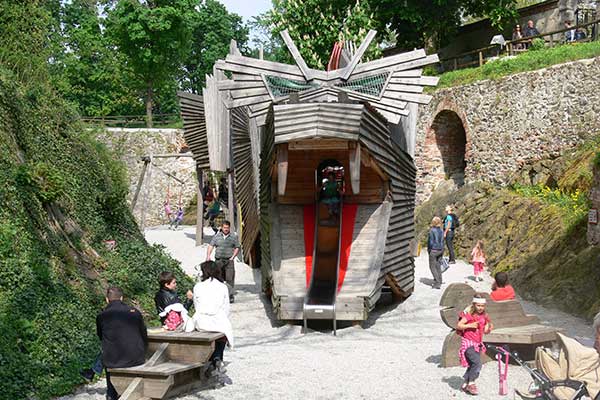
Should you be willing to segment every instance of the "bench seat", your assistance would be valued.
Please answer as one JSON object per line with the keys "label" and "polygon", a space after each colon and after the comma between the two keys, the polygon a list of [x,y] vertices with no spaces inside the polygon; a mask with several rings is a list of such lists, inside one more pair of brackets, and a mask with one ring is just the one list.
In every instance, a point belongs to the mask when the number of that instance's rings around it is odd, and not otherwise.
{"label": "bench seat", "polygon": [[491,333],[484,336],[484,342],[491,343],[524,344],[533,344],[549,342],[557,340],[557,329],[553,327],[539,324],[533,324],[524,326],[500,328],[494,329]]}
{"label": "bench seat", "polygon": [[[484,343],[499,345],[508,345],[511,349],[519,352],[523,359],[528,360],[533,359],[536,346],[549,346],[558,339],[557,334],[559,330],[553,327],[541,324],[538,317],[525,314],[521,304],[516,300],[501,301],[497,302],[490,299],[489,294],[485,293],[479,293],[487,299],[486,311],[489,315],[494,327],[493,331],[484,336]],[[445,338],[442,350],[441,367],[460,366],[458,354],[462,338],[456,333],[459,313],[467,307],[476,293],[471,286],[461,283],[453,283],[448,286],[440,300],[440,315],[443,322],[452,330]],[[493,354],[482,355],[482,362],[492,361]]]}
{"label": "bench seat", "polygon": [[189,363],[166,362],[151,366],[143,365],[126,368],[113,368],[109,369],[109,372],[114,375],[118,374],[121,375],[131,375],[139,377],[148,376],[169,376],[197,368],[201,367],[205,364],[200,362],[196,363]]}

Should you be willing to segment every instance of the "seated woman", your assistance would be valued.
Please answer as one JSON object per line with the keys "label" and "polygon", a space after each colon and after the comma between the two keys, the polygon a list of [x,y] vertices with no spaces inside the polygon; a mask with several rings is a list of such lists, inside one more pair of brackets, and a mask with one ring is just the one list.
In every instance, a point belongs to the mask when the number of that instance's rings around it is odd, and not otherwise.
{"label": "seated woman", "polygon": [[[220,373],[224,372],[223,363],[223,357],[226,344],[233,348],[233,330],[229,318],[229,310],[230,306],[228,288],[223,282],[222,274],[221,270],[214,261],[207,261],[201,264],[202,276],[201,281],[194,286],[193,293],[193,301],[196,312],[192,318],[193,324],[186,325],[186,331],[192,331],[193,329],[223,333],[225,337],[215,342],[215,349],[210,359],[212,369]],[[210,373],[209,369],[206,373]]]}
{"label": "seated woman", "polygon": [[328,206],[329,216],[331,217],[339,215],[339,206],[341,194],[339,185],[335,178],[335,174],[332,172],[328,172],[328,178],[324,180],[321,190],[321,201]]}

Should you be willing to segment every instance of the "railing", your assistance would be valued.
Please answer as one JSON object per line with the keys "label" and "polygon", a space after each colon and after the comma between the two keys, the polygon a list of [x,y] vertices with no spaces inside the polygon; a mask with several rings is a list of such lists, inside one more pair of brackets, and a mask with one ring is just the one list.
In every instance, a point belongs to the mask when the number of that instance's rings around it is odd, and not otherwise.
{"label": "railing", "polygon": [[[500,56],[502,54],[513,55],[521,51],[525,51],[533,40],[538,38],[543,39],[548,47],[553,47],[558,44],[573,43],[599,40],[599,34],[598,30],[600,23],[600,18],[593,21],[577,25],[572,27],[553,31],[530,37],[514,40],[506,41],[504,47],[499,44],[491,45],[440,60],[441,71],[447,71],[454,70],[476,66],[481,66],[491,58]],[[566,42],[564,34],[569,31],[578,29],[586,31],[586,38],[579,40]],[[559,39],[556,38],[557,35],[561,35]],[[518,48],[523,47],[523,49]]]}
{"label": "railing", "polygon": [[[146,115],[126,115],[124,116],[112,116],[90,117],[82,117],[81,119],[84,123],[106,127],[118,127],[139,128],[146,127]],[[180,114],[172,113],[170,114],[153,114],[152,118],[153,120],[153,127],[162,127],[177,124],[181,122]]]}

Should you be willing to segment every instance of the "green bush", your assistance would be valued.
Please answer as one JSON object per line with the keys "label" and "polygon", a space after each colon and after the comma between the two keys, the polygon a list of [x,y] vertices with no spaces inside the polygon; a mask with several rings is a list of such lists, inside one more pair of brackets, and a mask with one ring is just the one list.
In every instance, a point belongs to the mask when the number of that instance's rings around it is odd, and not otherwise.
{"label": "green bush", "polygon": [[531,44],[529,48],[530,51],[537,51],[545,49],[546,47],[544,39],[540,38],[535,38],[537,39],[533,39]]}
{"label": "green bush", "polygon": [[[158,247],[149,247],[138,229],[125,201],[128,188],[124,167],[108,150],[93,139],[93,132],[84,131],[70,106],[55,95],[43,81],[20,83],[14,74],[0,67],[0,199],[0,338],[0,399],[47,399],[69,392],[77,384],[82,383],[78,371],[94,359],[100,348],[95,331],[95,317],[104,305],[103,292],[107,285],[119,285],[124,288],[128,302],[141,308],[149,323],[155,323],[153,297],[157,287],[157,274],[163,270],[173,270],[179,279],[182,291],[192,286],[176,263]],[[102,243],[109,238],[117,241],[117,249],[109,252]]]}
{"label": "green bush", "polygon": [[553,189],[543,185],[527,186],[526,185],[513,185],[513,190],[521,196],[539,199],[548,204],[554,205],[560,208],[563,212],[563,218],[568,225],[578,224],[587,215],[590,203],[587,194],[582,192],[578,189],[570,193],[560,188]]}

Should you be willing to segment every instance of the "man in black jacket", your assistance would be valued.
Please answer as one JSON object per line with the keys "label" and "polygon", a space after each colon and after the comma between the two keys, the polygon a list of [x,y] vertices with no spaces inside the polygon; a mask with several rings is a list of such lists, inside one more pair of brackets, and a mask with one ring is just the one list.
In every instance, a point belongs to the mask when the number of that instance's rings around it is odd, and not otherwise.
{"label": "man in black jacket", "polygon": [[[147,344],[147,331],[141,314],[138,310],[123,303],[123,291],[117,287],[110,287],[106,294],[106,300],[108,304],[96,318],[97,332],[102,344],[102,361],[105,368],[124,368],[144,364]],[[116,400],[119,396],[110,380],[110,375],[107,369],[106,373],[107,383],[107,400]]]}

